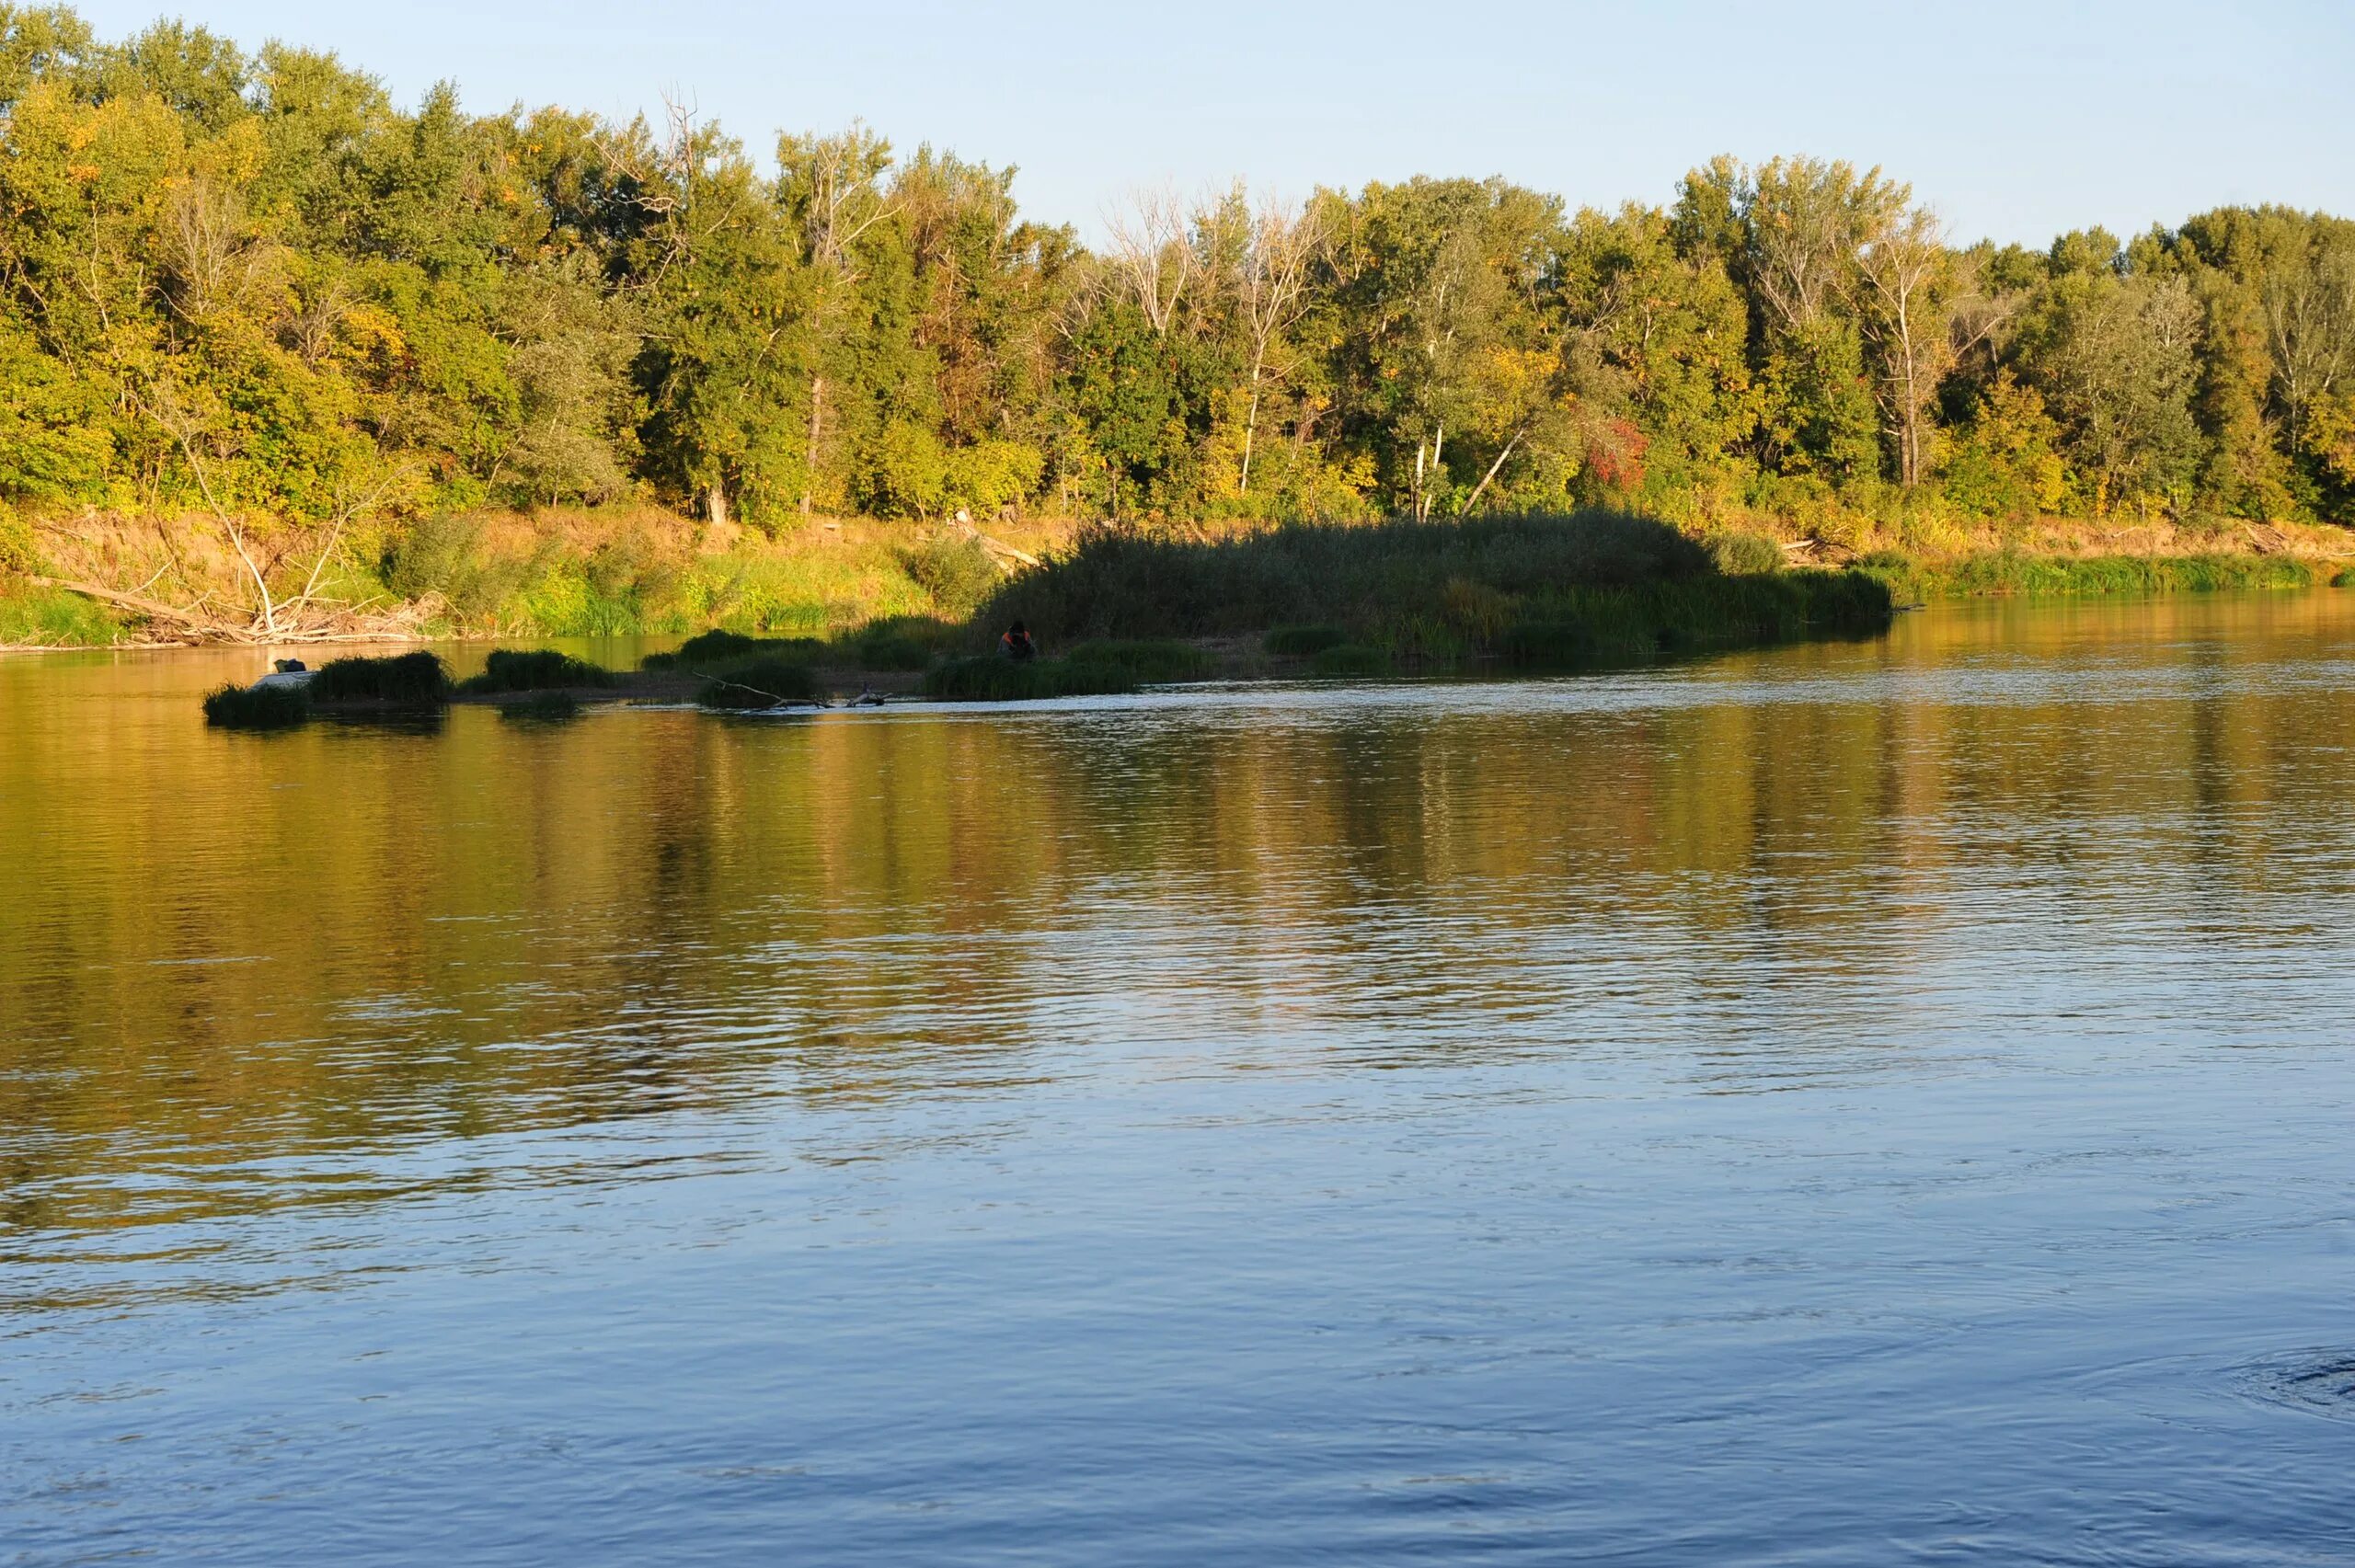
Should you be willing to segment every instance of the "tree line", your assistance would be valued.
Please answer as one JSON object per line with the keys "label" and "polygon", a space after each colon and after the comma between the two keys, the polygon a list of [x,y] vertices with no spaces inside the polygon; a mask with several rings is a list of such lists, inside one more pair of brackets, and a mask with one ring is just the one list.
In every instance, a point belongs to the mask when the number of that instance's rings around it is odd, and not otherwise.
{"label": "tree line", "polygon": [[252,526],[642,498],[775,532],[818,513],[919,519],[1026,508],[1120,520],[1454,515],[1607,503],[1688,522],[1921,504],[1968,516],[2345,517],[2355,490],[2355,223],[2280,208],[2223,208],[2124,240],[2092,227],[2041,248],[1958,243],[1902,182],[1834,160],[1717,158],[1691,171],[1667,205],[1582,210],[1499,179],[1421,178],[1256,204],[1246,192],[1136,199],[1099,246],[1018,212],[1013,172],[925,146],[905,156],[867,128],[779,138],[766,159],[686,111],[622,124],[557,109],[468,114],[447,86],[408,109],[333,56],[272,43],[252,52],[177,21],[109,43],[68,10],[0,7],[0,496],[18,509],[209,510]]}

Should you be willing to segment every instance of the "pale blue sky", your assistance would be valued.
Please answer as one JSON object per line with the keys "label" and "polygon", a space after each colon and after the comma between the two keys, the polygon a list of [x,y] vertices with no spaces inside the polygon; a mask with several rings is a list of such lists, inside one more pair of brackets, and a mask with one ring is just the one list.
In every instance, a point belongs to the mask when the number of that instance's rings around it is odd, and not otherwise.
{"label": "pale blue sky", "polygon": [[[475,109],[550,102],[626,116],[674,91],[765,155],[778,129],[833,129],[856,115],[909,149],[924,140],[1021,171],[1017,193],[1030,213],[1097,232],[1102,213],[1138,184],[1222,185],[1235,176],[1284,193],[1422,174],[1500,174],[1584,204],[1668,200],[1682,171],[1719,150],[1755,159],[1790,150],[1880,164],[1936,206],[1957,235],[2043,243],[2059,230],[2097,222],[2127,233],[2220,203],[2271,200],[2355,213],[2355,0],[2258,0],[2234,6],[2167,0],[2004,0],[1939,6],[1828,0],[1533,5],[1504,0],[1340,5],[1173,0],[1148,7],[1059,0],[811,6],[724,0],[409,0],[328,6],[313,0],[211,0],[185,16],[252,45],[272,37],[337,52],[408,100],[446,76]],[[141,0],[86,0],[78,8],[110,37],[169,11]]]}

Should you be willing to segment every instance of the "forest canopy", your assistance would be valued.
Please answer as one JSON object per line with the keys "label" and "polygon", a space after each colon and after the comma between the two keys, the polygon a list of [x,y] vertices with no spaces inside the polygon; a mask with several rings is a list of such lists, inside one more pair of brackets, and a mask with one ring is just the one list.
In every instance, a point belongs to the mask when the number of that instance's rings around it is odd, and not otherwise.
{"label": "forest canopy", "polygon": [[0,8],[0,497],[14,510],[245,511],[307,523],[635,498],[776,532],[815,514],[914,518],[1028,509],[1112,519],[1439,517],[1605,503],[1686,522],[1916,496],[1977,518],[2141,513],[2340,520],[2355,492],[2355,223],[2280,208],[2223,208],[2128,238],[2085,228],[2039,249],[1959,242],[1906,185],[1879,171],[1802,156],[1702,163],[1662,204],[1590,210],[1498,179],[1420,177],[1273,204],[1246,194],[1140,198],[1098,249],[1017,211],[1013,171],[925,146],[906,154],[867,128],[783,136],[758,151],[686,113],[622,124],[557,108],[472,114],[445,85],[409,109],[336,57],[271,43],[253,51],[176,21],[109,43],[69,10]]}

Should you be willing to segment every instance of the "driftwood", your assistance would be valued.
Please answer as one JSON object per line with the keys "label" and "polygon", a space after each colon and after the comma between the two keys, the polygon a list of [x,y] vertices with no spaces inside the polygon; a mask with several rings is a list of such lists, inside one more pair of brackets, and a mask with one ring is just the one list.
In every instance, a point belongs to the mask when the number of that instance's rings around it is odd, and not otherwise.
{"label": "driftwood", "polygon": [[1040,558],[984,533],[960,517],[954,525],[959,533],[978,544],[994,555],[1006,557],[1036,569],[1042,565]]}
{"label": "driftwood", "polygon": [[[174,606],[144,595],[75,579],[32,575],[25,580],[123,608],[173,634],[181,643],[224,643],[250,646],[423,641],[417,625],[431,612],[431,601],[419,601],[391,612],[368,616],[350,608],[299,621],[279,620],[274,626],[257,624],[249,612],[240,610],[228,614],[208,613],[203,594],[191,606]],[[316,601],[306,598],[299,602],[306,608]]]}

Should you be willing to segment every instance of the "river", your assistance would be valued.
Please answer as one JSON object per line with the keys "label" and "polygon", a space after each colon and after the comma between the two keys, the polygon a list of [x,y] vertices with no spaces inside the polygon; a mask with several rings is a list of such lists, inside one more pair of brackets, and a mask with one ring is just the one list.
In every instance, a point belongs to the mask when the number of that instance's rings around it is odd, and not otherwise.
{"label": "river", "polygon": [[2355,592],[1972,606],[1904,615],[1888,637],[1559,680],[1186,690],[1042,706],[745,719],[625,710],[534,728],[467,708],[422,731],[320,722],[287,736],[208,733],[195,700],[251,654],[44,654],[0,662],[0,1562],[600,1563],[2342,1563],[2355,1543]]}

